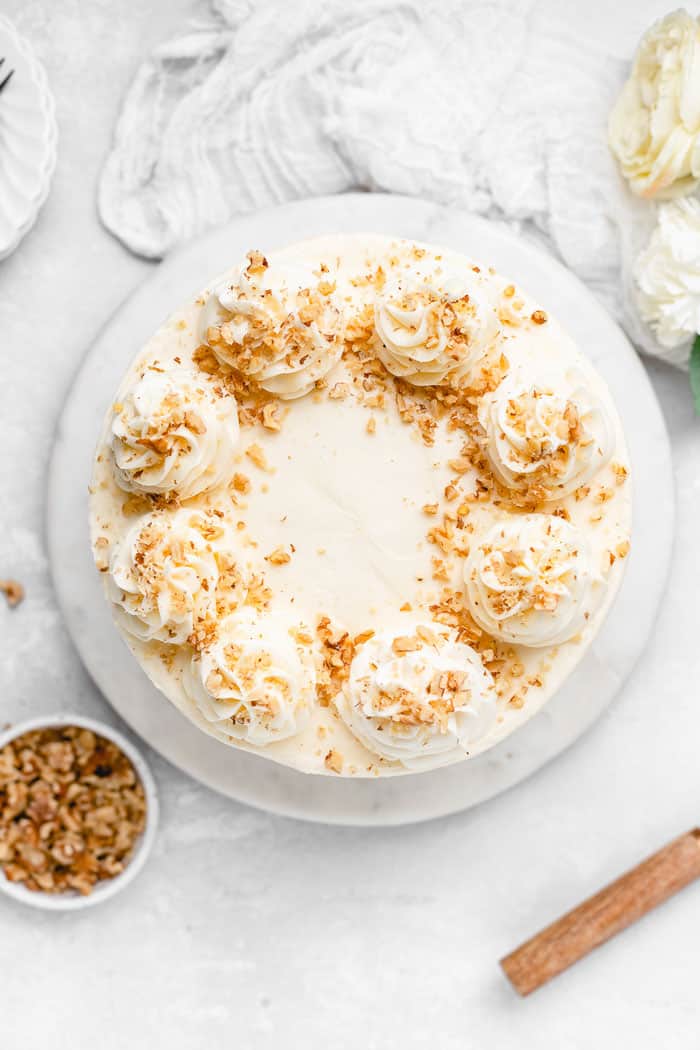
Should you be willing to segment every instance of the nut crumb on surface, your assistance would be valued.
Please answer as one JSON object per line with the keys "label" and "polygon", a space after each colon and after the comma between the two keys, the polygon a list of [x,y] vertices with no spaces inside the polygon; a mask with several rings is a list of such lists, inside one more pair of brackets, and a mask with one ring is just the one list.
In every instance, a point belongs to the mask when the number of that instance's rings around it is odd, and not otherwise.
{"label": "nut crumb on surface", "polygon": [[342,772],[343,766],[343,757],[336,749],[332,749],[327,752],[324,760],[324,764],[327,769],[338,774]]}
{"label": "nut crumb on surface", "polygon": [[251,488],[251,483],[249,478],[245,474],[238,472],[233,474],[232,482],[232,486],[235,491],[244,494],[250,492]]}
{"label": "nut crumb on surface", "polygon": [[23,600],[25,596],[25,590],[23,586],[18,580],[9,579],[0,579],[0,590],[5,596],[8,605],[13,608],[19,605]]}
{"label": "nut crumb on surface", "polygon": [[262,408],[262,423],[265,428],[271,431],[278,432],[281,430],[281,424],[280,407],[277,402],[269,402]]}
{"label": "nut crumb on surface", "polygon": [[269,468],[265,454],[262,448],[256,443],[252,443],[246,450],[246,455],[260,470],[268,470]]}
{"label": "nut crumb on surface", "polygon": [[282,546],[279,546],[265,556],[265,560],[274,565],[280,565],[289,563],[291,560],[291,553]]}

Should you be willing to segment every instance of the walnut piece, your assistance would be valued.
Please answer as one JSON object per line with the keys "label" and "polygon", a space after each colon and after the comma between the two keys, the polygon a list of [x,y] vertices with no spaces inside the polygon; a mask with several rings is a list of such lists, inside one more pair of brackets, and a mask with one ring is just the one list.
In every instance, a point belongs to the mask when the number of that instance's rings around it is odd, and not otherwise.
{"label": "walnut piece", "polygon": [[129,759],[113,742],[79,726],[65,726],[33,730],[13,739],[0,752],[0,865],[9,881],[21,882],[32,891],[57,893],[74,890],[84,895],[91,893],[97,882],[121,874],[131,858],[136,841],[145,828],[146,804],[143,787]]}
{"label": "walnut piece", "polygon": [[12,609],[23,601],[25,594],[24,587],[17,580],[11,579],[0,579],[0,591],[4,593],[8,604]]}

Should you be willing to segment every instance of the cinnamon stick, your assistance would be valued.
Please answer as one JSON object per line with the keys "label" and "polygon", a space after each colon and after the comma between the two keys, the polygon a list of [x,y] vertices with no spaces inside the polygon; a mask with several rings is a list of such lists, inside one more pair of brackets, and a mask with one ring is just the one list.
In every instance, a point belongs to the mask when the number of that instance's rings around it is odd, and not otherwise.
{"label": "cinnamon stick", "polygon": [[696,828],[675,840],[533,937],[499,962],[517,992],[524,996],[529,994],[670,897],[700,876],[700,829]]}

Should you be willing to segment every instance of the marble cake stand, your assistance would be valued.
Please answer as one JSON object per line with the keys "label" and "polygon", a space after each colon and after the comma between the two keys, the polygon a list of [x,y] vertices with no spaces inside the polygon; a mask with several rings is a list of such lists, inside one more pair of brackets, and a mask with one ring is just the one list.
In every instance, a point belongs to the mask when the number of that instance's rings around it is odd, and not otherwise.
{"label": "marble cake stand", "polygon": [[[89,350],[70,392],[56,436],[49,481],[48,536],[53,577],[66,622],[87,669],[108,700],[136,732],[182,770],[234,799],[285,815],[336,824],[389,825],[430,819],[473,806],[522,780],[568,746],[588,728],[611,701],[644,649],[666,581],[673,531],[673,497],[670,449],[661,413],[643,367],[624,335],[584,286],[554,260],[510,232],[475,217],[416,199],[360,193],[298,202],[239,219],[174,254],[116,311]],[[620,411],[629,443],[634,475],[634,547],[621,591],[596,641],[560,692],[534,718],[499,745],[473,760],[429,773],[369,781],[306,776],[222,744],[197,730],[152,686],[119,638],[92,563],[87,526],[87,489],[94,447],[104,412],[131,358],[166,316],[251,247],[269,250],[301,238],[333,232],[377,232],[441,244],[488,262],[524,287],[561,319],[607,380]]]}

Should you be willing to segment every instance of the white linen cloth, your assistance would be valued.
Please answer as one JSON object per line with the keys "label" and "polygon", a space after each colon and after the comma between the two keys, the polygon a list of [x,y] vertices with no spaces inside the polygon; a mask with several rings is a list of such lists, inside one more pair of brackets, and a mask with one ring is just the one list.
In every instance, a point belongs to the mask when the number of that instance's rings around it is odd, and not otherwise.
{"label": "white linen cloth", "polygon": [[654,222],[654,207],[630,199],[607,148],[607,118],[626,71],[621,62],[573,38],[564,25],[539,15],[533,0],[213,0],[208,20],[156,49],[139,70],[125,100],[98,192],[103,223],[135,253],[159,258],[181,242],[236,215],[297,198],[364,188],[419,196],[497,218],[544,242],[603,299],[636,339],[653,352],[653,338],[641,328],[624,289],[621,262],[640,246]]}

